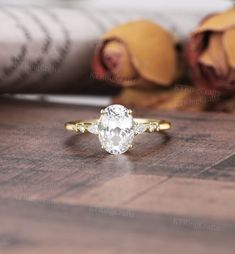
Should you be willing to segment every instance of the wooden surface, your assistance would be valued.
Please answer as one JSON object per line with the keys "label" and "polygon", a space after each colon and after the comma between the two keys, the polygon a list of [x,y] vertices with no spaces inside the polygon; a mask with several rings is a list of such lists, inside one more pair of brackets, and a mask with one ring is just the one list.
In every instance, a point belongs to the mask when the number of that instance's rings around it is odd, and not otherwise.
{"label": "wooden surface", "polygon": [[137,116],[157,117],[170,119],[174,126],[170,136],[147,134],[137,137],[132,151],[125,155],[111,156],[101,149],[96,136],[88,135],[77,136],[63,129],[63,122],[74,119],[96,117],[100,109],[15,101],[0,99],[0,253],[15,253],[19,254],[30,253],[67,253],[119,253],[158,253],[193,254],[204,253],[209,254],[234,253],[235,245],[235,121],[234,115],[195,113],[174,113],[138,112]]}

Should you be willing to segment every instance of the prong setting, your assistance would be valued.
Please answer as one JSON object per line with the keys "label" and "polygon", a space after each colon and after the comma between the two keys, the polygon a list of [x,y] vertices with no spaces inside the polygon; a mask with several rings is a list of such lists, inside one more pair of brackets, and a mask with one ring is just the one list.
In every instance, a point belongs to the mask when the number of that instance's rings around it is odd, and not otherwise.
{"label": "prong setting", "polygon": [[130,109],[128,109],[128,114],[131,115],[133,114],[133,111]]}
{"label": "prong setting", "polygon": [[103,109],[101,109],[100,112],[101,115],[104,115],[105,114],[105,110]]}

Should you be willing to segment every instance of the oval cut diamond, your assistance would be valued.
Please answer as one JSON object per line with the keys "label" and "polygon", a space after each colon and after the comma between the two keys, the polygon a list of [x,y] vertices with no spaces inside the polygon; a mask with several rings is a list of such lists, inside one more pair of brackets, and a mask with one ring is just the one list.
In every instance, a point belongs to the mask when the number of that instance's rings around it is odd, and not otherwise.
{"label": "oval cut diamond", "polygon": [[132,145],[133,140],[134,136],[134,122],[133,118],[128,109],[121,105],[111,105],[102,111],[102,113],[98,122],[99,138],[101,144],[104,149],[108,152],[112,154],[120,154],[126,152]]}

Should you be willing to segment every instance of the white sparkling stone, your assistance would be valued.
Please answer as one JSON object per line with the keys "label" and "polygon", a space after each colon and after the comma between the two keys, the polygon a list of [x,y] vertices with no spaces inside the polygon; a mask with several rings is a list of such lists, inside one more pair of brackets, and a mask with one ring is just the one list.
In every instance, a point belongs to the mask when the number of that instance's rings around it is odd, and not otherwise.
{"label": "white sparkling stone", "polygon": [[92,133],[93,134],[98,135],[99,131],[98,130],[98,124],[96,123],[91,124],[88,128],[88,132]]}
{"label": "white sparkling stone", "polygon": [[156,125],[154,124],[149,124],[149,130],[150,132],[154,132],[156,128]]}
{"label": "white sparkling stone", "polygon": [[135,123],[134,130],[135,135],[141,134],[145,132],[147,128],[147,126],[145,124],[141,123]]}
{"label": "white sparkling stone", "polygon": [[80,124],[78,128],[81,133],[84,133],[85,131],[85,127],[81,125]]}
{"label": "white sparkling stone", "polygon": [[104,110],[98,122],[99,138],[102,147],[108,152],[112,154],[120,154],[126,152],[132,145],[133,140],[134,136],[134,121],[132,115],[128,111],[128,109],[121,105],[111,105]]}

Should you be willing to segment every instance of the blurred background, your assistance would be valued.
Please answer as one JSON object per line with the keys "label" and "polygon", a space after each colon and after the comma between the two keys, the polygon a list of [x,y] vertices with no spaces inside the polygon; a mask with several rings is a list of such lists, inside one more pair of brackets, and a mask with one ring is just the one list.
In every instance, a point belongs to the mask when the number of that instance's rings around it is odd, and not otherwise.
{"label": "blurred background", "polygon": [[148,0],[144,1],[136,0],[138,1],[130,0],[127,1],[123,0],[118,1],[98,0],[37,0],[36,2],[28,0],[1,0],[0,3],[2,4],[25,5],[25,4],[30,5],[56,5],[54,4],[70,5],[72,6],[78,4],[87,4],[100,7],[103,6],[108,7],[106,6],[118,7],[123,6],[132,8],[141,6],[146,8],[155,6],[156,7],[167,6],[174,9],[177,8],[181,9],[182,8],[195,7],[199,8],[203,10],[207,9],[211,11],[211,10],[221,8],[229,7],[231,4],[229,0],[214,0],[212,5],[212,0],[199,0],[194,2],[185,0],[176,1],[172,0],[163,1],[157,0]]}
{"label": "blurred background", "polygon": [[[142,1],[130,0],[109,1],[105,0],[40,0],[36,1],[24,0],[0,0],[0,5],[2,9],[0,13],[0,28],[2,32],[0,36],[0,92],[6,96],[17,98],[40,99],[51,101],[92,104],[104,104],[115,102],[135,107],[149,107],[159,109],[187,110],[192,111],[212,110],[233,112],[234,97],[230,98],[231,90],[226,88],[226,94],[221,87],[209,87],[210,93],[210,99],[195,88],[191,76],[192,68],[188,68],[185,58],[185,51],[186,45],[192,33],[196,28],[200,21],[210,14],[224,11],[233,5],[233,1],[223,0],[200,0],[194,1],[180,0],[176,1],[172,0],[163,1],[151,0]],[[130,85],[126,86],[119,71],[123,68],[126,73],[124,62],[125,54],[120,52],[120,48],[111,50],[105,60],[101,58],[98,66],[94,53],[99,51],[98,47],[104,34],[114,28],[132,21],[138,21],[143,19],[148,20],[162,27],[173,39],[177,60],[176,75],[166,84],[161,84],[160,77],[150,82],[156,85],[145,89],[146,74],[144,69],[139,70],[134,66],[139,75],[138,82],[129,89]],[[106,76],[100,76],[100,68],[103,62],[105,66]],[[110,66],[116,65],[120,68],[113,70]],[[163,64],[164,60],[161,55],[157,55]],[[132,55],[128,60],[132,66]],[[121,55],[120,59],[116,60],[117,54]],[[207,90],[208,86],[203,85],[203,89]],[[149,45],[146,50],[141,46],[143,51],[148,51]],[[138,60],[146,65],[145,60]],[[226,107],[229,99],[229,109]],[[147,103],[151,96],[151,103]],[[136,105],[135,101],[142,102]]]}

